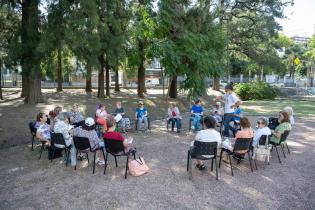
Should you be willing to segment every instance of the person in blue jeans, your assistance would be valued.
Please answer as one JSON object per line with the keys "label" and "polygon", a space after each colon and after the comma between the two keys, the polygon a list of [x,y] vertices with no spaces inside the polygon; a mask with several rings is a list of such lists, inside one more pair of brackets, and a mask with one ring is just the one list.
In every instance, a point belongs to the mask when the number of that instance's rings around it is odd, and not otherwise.
{"label": "person in blue jeans", "polygon": [[223,135],[226,137],[229,137],[229,132],[230,128],[229,124],[234,115],[235,108],[237,108],[241,103],[240,99],[239,99],[233,91],[233,86],[230,84],[229,84],[225,86],[225,91],[226,93],[222,96],[218,97],[213,101],[220,100],[225,104],[224,109],[224,117],[223,119],[224,131]]}
{"label": "person in blue jeans", "polygon": [[170,124],[171,122],[171,128],[173,132],[174,130],[175,123],[176,123],[177,131],[177,133],[179,133],[181,129],[181,121],[182,117],[181,116],[178,108],[175,103],[171,103],[168,109],[167,123]]}
{"label": "person in blue jeans", "polygon": [[[240,123],[241,113],[241,109],[239,105],[238,104],[234,112],[234,115],[231,120],[234,124],[235,125],[239,125]],[[230,130],[232,131],[234,136],[235,136],[236,132],[241,129],[238,127],[240,126],[233,126],[229,125]]]}
{"label": "person in blue jeans", "polygon": [[135,113],[135,117],[137,120],[137,127],[139,131],[140,129],[143,121],[144,125],[144,130],[145,132],[148,128],[148,117],[147,119],[148,114],[147,109],[144,105],[144,102],[142,101],[139,102],[139,107],[137,108]]}
{"label": "person in blue jeans", "polygon": [[201,106],[201,102],[200,100],[196,100],[194,105],[192,106],[191,111],[192,128],[193,129],[196,131],[199,131],[201,126],[201,121],[203,114],[203,107]]}

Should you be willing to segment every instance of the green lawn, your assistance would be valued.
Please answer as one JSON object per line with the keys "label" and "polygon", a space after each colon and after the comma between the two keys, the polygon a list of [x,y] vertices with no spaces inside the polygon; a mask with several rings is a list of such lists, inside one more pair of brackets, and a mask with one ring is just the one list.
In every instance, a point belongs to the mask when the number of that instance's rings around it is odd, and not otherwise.
{"label": "green lawn", "polygon": [[286,99],[282,100],[278,99],[276,100],[270,100],[248,101],[244,101],[242,106],[242,110],[244,114],[267,115],[274,115],[281,110],[286,106],[290,106],[293,108],[294,112],[294,116],[304,117],[307,116],[315,116],[315,101],[310,101],[292,100]]}

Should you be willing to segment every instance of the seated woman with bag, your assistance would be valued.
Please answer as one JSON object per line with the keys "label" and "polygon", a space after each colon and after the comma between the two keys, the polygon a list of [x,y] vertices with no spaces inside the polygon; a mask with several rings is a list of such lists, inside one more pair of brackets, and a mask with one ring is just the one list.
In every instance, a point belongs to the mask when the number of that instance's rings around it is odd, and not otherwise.
{"label": "seated woman with bag", "polygon": [[106,108],[105,105],[99,104],[98,103],[95,116],[96,118],[96,123],[102,126],[103,126],[103,133],[105,133],[107,129],[107,123],[106,118],[107,120],[108,116],[110,116],[107,112],[105,108]]}
{"label": "seated woman with bag", "polygon": [[119,101],[117,102],[116,103],[116,108],[114,112],[115,115],[118,116],[116,115],[121,115],[121,118],[119,122],[117,122],[119,125],[122,131],[123,132],[127,132],[127,129],[131,128],[130,127],[130,120],[126,115],[124,108],[122,106],[121,102]]}
{"label": "seated woman with bag", "polygon": [[269,128],[267,127],[268,123],[268,119],[264,118],[265,117],[260,117],[259,119],[258,117],[257,125],[257,129],[254,131],[253,144],[252,146],[254,147],[258,145],[259,145],[259,141],[261,137],[261,136],[265,135],[267,136],[271,135],[271,132]]}
{"label": "seated woman with bag", "polygon": [[284,112],[285,111],[280,111],[278,116],[278,120],[280,124],[276,127],[274,132],[270,140],[270,142],[278,144],[279,143],[280,143],[281,138],[282,134],[286,131],[290,131],[292,127],[289,121],[289,117],[288,113]]}
{"label": "seated woman with bag", "polygon": [[178,108],[175,103],[170,103],[170,105],[168,109],[167,124],[171,123],[171,128],[173,132],[175,124],[176,122],[177,132],[178,133],[179,133],[181,128],[181,121],[182,117],[181,116]]}
{"label": "seated woman with bag", "polygon": [[46,142],[46,143],[49,147],[50,143],[51,136],[50,134],[51,130],[51,126],[48,124],[47,123],[47,116],[43,113],[39,113],[36,120],[37,120],[36,124],[37,128],[36,133],[36,138],[40,140],[42,142]]}

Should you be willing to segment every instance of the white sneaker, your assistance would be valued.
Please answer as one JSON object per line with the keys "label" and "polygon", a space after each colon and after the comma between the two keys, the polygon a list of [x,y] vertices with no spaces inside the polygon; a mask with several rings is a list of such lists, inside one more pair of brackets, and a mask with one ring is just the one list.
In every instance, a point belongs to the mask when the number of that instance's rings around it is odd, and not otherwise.
{"label": "white sneaker", "polygon": [[196,128],[192,125],[191,128],[193,130]]}
{"label": "white sneaker", "polygon": [[101,161],[101,160],[96,163],[101,166],[105,165],[105,161]]}

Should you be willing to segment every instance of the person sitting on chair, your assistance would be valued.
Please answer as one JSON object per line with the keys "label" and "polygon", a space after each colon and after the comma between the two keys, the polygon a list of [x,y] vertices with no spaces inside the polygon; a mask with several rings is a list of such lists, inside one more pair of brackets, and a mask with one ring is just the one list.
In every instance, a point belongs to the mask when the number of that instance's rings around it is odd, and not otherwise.
{"label": "person sitting on chair", "polygon": [[48,123],[47,125],[47,116],[43,113],[39,113],[37,116],[37,123],[36,138],[40,140],[42,142],[46,142],[46,143],[49,147],[50,143],[51,135],[50,136],[51,129],[51,127]]}
{"label": "person sitting on chair", "polygon": [[201,106],[201,102],[200,100],[196,100],[194,105],[192,106],[191,111],[192,119],[191,117],[192,123],[192,129],[195,129],[195,131],[199,131],[200,129],[201,120],[203,115],[203,107]]}
{"label": "person sitting on chair", "polygon": [[286,106],[288,107],[286,107],[282,110],[287,113],[289,116],[289,122],[291,125],[291,126],[295,124],[295,121],[293,115],[293,111],[292,107]]}
{"label": "person sitting on chair", "polygon": [[223,107],[222,109],[221,104],[218,100],[218,102],[216,102],[215,106],[212,110],[212,115],[215,119],[217,123],[221,123],[223,118],[224,112]]}
{"label": "person sitting on chair", "polygon": [[[87,118],[86,118],[82,126],[83,127],[77,127],[71,130],[72,137],[73,136],[75,136],[88,138],[90,143],[91,149],[93,151],[100,148],[104,148],[104,143],[102,139],[98,138],[97,132],[96,131],[94,127],[95,127],[95,122],[93,118],[89,117]],[[99,152],[99,157],[96,162],[100,165],[104,165],[105,164],[103,155],[100,153]]]}
{"label": "person sitting on chair", "polygon": [[116,108],[114,112],[115,115],[121,115],[122,118],[121,119],[119,122],[119,124],[122,130],[122,132],[126,132],[130,127],[130,120],[126,115],[124,108],[122,106],[121,102],[119,101],[117,102],[116,103]]}
{"label": "person sitting on chair", "polygon": [[229,125],[229,129],[233,132],[233,136],[235,136],[236,132],[241,128],[239,128],[241,116],[241,109],[238,103],[236,107],[237,108],[235,108],[233,116],[231,120],[231,123],[232,121],[234,125],[233,126]]}
{"label": "person sitting on chair", "polygon": [[182,116],[181,118],[179,110],[175,103],[170,103],[170,105],[168,109],[167,123],[170,124],[170,122],[172,127],[171,128],[173,132],[174,130],[175,123],[176,123],[177,131],[179,134],[181,127],[181,122]]}
{"label": "person sitting on chair", "polygon": [[269,128],[267,127],[268,123],[268,119],[264,118],[265,117],[262,117],[258,118],[257,124],[257,128],[255,131],[254,129],[253,145],[251,146],[255,147],[255,146],[259,145],[259,141],[261,137],[261,136],[265,135],[267,136],[271,135],[271,132]]}
{"label": "person sitting on chair", "polygon": [[106,120],[109,116],[109,114],[107,113],[105,105],[99,104],[97,107],[95,116],[96,118],[96,123],[102,126],[103,126],[103,132],[104,134],[107,130],[107,122]]}
{"label": "person sitting on chair", "polygon": [[281,138],[282,134],[286,131],[290,131],[291,129],[292,128],[290,123],[289,122],[289,116],[287,112],[281,111],[280,111],[278,116],[278,120],[280,124],[276,127],[274,132],[270,140],[270,142],[278,144],[279,143],[280,143]]}
{"label": "person sitting on chair", "polygon": [[[69,147],[71,144],[70,154],[71,152],[71,165],[74,166],[76,165],[76,151],[75,147],[73,143],[73,139],[71,135],[70,134],[70,130],[74,127],[69,124],[70,120],[70,115],[66,112],[62,112],[58,114],[55,124],[54,129],[55,134],[56,133],[60,133],[62,134],[65,141],[66,146]],[[55,147],[60,147],[60,145],[56,144],[55,143]]]}
{"label": "person sitting on chair", "polygon": [[148,120],[147,116],[148,116],[147,108],[145,106],[143,101],[140,101],[139,103],[139,107],[137,108],[135,113],[135,117],[137,121],[137,129],[140,130],[142,122],[144,123],[144,130],[145,132],[148,128]]}
{"label": "person sitting on chair", "polygon": [[[205,129],[198,132],[195,138],[195,141],[206,142],[218,142],[218,145],[221,144],[221,136],[219,132],[215,130],[216,122],[216,120],[211,116],[206,116],[203,120],[205,127]],[[196,167],[201,170],[204,170],[205,168],[204,164],[202,160],[197,160]],[[194,143],[194,141],[192,141],[190,146],[193,147]]]}
{"label": "person sitting on chair", "polygon": [[132,137],[127,138],[125,139],[122,135],[121,133],[115,131],[116,125],[115,119],[113,117],[109,117],[107,120],[108,131],[103,135],[104,139],[110,139],[120,141],[124,142],[123,143],[123,145],[125,149],[125,152],[127,152],[131,149],[133,149],[132,145],[133,139]]}
{"label": "person sitting on chair", "polygon": [[75,127],[82,126],[84,123],[84,117],[81,115],[79,106],[76,102],[73,106],[73,107],[69,114],[70,114],[70,120],[71,124],[75,126]]}

